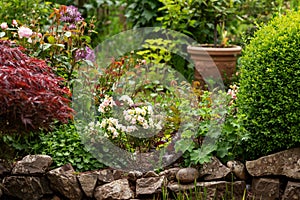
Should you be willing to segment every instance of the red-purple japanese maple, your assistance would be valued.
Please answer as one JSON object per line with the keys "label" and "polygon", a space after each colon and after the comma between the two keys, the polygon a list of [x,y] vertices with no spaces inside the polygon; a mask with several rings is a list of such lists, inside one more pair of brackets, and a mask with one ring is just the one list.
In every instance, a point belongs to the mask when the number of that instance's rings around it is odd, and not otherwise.
{"label": "red-purple japanese maple", "polygon": [[23,52],[24,48],[20,47],[9,41],[0,41],[0,131],[7,133],[24,133],[41,129],[48,129],[53,122],[57,120],[63,123],[67,123],[72,116],[73,110],[69,107],[71,94],[69,89],[63,86],[64,79],[56,76],[44,60],[33,58],[28,56]]}

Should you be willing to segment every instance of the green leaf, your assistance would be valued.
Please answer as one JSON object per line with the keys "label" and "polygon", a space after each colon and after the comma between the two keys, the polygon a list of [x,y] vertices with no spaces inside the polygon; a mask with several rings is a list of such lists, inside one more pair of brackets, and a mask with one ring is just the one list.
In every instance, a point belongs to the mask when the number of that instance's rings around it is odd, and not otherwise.
{"label": "green leaf", "polygon": [[155,16],[156,16],[155,12],[151,12],[151,11],[145,9],[142,14],[142,16],[144,16],[145,17],[147,21],[149,21]]}
{"label": "green leaf", "polygon": [[55,37],[54,36],[51,36],[47,37],[47,39],[50,44],[54,44],[56,41]]}
{"label": "green leaf", "polygon": [[[69,38],[70,36],[71,38],[72,33],[69,31],[68,31],[63,35]],[[48,38],[48,40],[49,40],[49,39]]]}
{"label": "green leaf", "polygon": [[82,36],[79,38],[83,41],[87,41],[85,42],[89,43],[91,42],[91,38],[90,37],[85,35],[86,36]]}
{"label": "green leaf", "polygon": [[53,44],[45,43],[40,45],[40,49],[44,50],[42,51],[49,49],[52,45]]}
{"label": "green leaf", "polygon": [[150,95],[151,97],[155,97],[159,95],[156,93],[151,93]]}
{"label": "green leaf", "polygon": [[180,141],[176,142],[175,147],[176,152],[182,151],[181,152],[183,153],[188,150],[191,150],[194,146],[194,144],[192,140],[190,139],[181,139],[183,140],[178,140]]}
{"label": "green leaf", "polygon": [[66,46],[63,44],[53,44],[53,46],[56,46],[64,48]]}

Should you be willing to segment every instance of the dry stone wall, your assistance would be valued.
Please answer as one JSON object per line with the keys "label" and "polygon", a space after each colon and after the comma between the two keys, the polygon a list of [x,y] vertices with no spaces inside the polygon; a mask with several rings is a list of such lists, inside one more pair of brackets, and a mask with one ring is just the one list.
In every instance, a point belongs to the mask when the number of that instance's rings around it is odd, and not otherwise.
{"label": "dry stone wall", "polygon": [[138,199],[163,199],[162,193],[168,192],[168,198],[173,199],[184,192],[195,199],[202,197],[204,199],[234,199],[241,200],[245,194],[247,199],[282,200],[295,200],[300,199],[300,148],[293,149],[266,156],[256,160],[248,161],[244,164],[238,161],[230,161],[225,165],[216,158],[212,159],[211,163],[206,164],[197,168],[170,168],[158,173],[151,171],[144,173],[137,171],[132,171],[128,172],[120,170],[110,169],[105,169],[80,173],[76,172],[70,164],[67,164],[58,168],[50,170],[52,162],[52,158],[45,155],[28,155],[18,162],[13,166],[6,165],[6,163],[0,160],[0,200],[7,200],[100,200],[117,199],[121,200]]}

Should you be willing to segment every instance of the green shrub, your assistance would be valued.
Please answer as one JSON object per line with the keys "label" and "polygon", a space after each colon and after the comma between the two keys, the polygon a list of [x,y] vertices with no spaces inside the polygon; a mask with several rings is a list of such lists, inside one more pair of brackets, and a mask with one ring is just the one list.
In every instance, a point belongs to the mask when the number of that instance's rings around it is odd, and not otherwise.
{"label": "green shrub", "polygon": [[163,14],[159,9],[162,5],[162,3],[158,0],[125,0],[127,1],[122,0],[122,1],[125,5],[125,14],[127,22],[128,23],[134,28],[145,27],[157,26],[160,24],[156,21],[156,17],[158,17]]}
{"label": "green shrub", "polygon": [[251,139],[246,143],[246,149],[247,157],[252,159],[270,153],[294,147],[300,144],[300,75],[300,51],[299,47],[300,43],[300,12],[289,12],[284,16],[280,16],[276,17],[265,26],[256,32],[249,45],[246,46],[241,61],[241,69],[240,90],[238,96],[240,114],[246,114],[247,118],[245,124],[245,128],[249,131]]}
{"label": "green shrub", "polygon": [[53,131],[48,133],[41,133],[39,142],[33,145],[36,153],[39,154],[44,154],[48,155],[52,157],[54,162],[52,165],[54,167],[58,167],[70,162],[76,171],[85,171],[103,168],[105,166],[94,158],[90,153],[85,150],[84,146],[81,142],[80,136],[77,132],[74,125],[70,124],[68,125],[62,125]]}
{"label": "green shrub", "polygon": [[29,24],[31,23],[30,19],[35,19],[35,20],[39,19],[41,24],[48,24],[48,18],[47,20],[48,15],[52,12],[52,7],[53,7],[57,6],[53,3],[42,0],[24,0],[26,1],[20,0],[4,0],[0,1],[0,16],[1,22],[6,22],[11,24],[12,20],[17,20],[19,24]]}

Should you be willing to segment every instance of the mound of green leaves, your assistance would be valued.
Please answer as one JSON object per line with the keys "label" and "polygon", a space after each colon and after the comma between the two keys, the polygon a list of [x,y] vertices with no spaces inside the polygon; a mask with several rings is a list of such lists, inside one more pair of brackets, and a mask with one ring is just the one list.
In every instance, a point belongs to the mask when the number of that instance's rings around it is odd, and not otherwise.
{"label": "mound of green leaves", "polygon": [[241,63],[241,71],[240,88],[238,96],[239,106],[239,112],[247,116],[245,127],[250,133],[251,138],[246,145],[246,156],[251,159],[271,153],[290,148],[300,145],[300,47],[300,12],[290,12],[285,15],[276,17],[255,33],[254,37],[244,51]]}
{"label": "mound of green leaves", "polygon": [[35,153],[48,155],[52,157],[54,162],[52,165],[54,167],[59,167],[70,162],[76,171],[86,171],[104,168],[105,166],[96,159],[86,150],[84,146],[81,142],[81,139],[74,125],[70,124],[67,125],[62,125],[57,128],[51,132],[47,133],[41,133],[39,141],[34,146]]}

